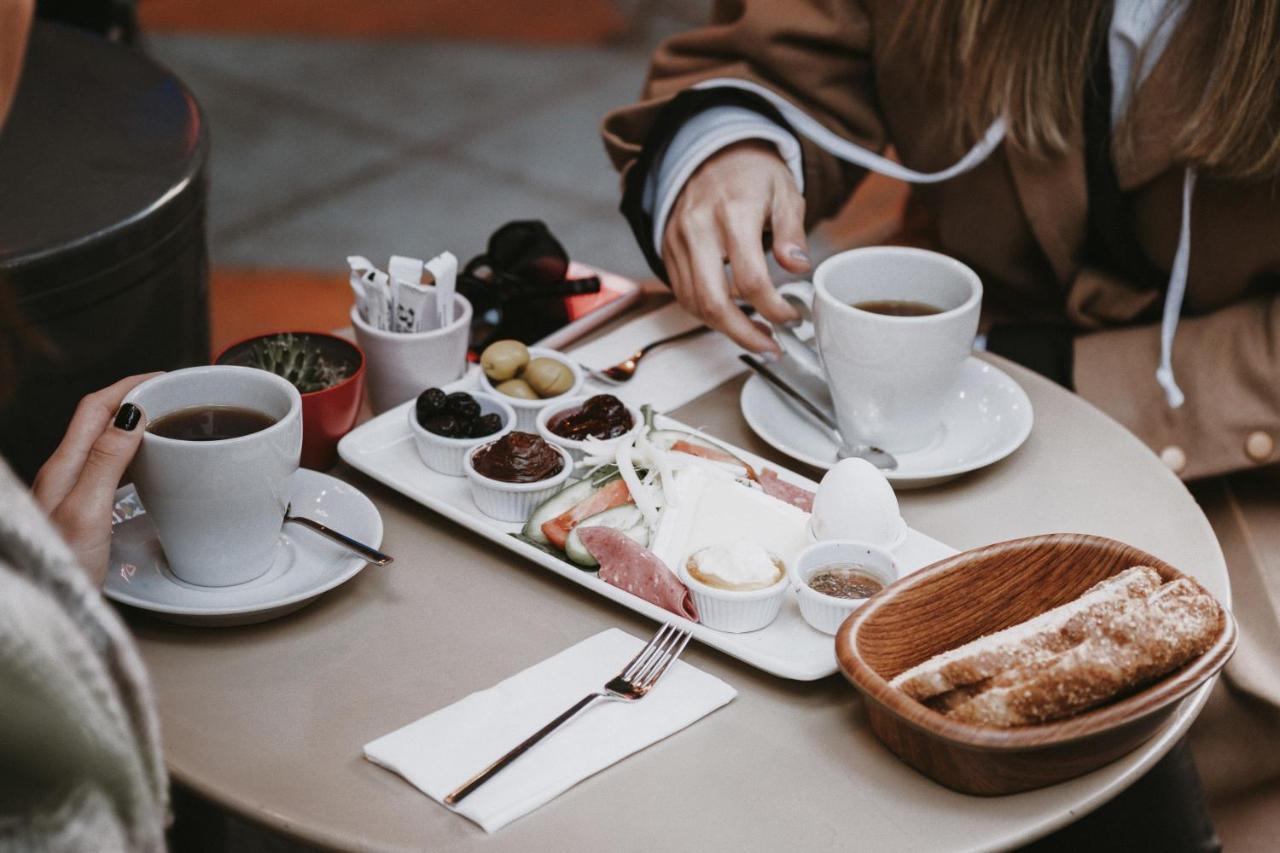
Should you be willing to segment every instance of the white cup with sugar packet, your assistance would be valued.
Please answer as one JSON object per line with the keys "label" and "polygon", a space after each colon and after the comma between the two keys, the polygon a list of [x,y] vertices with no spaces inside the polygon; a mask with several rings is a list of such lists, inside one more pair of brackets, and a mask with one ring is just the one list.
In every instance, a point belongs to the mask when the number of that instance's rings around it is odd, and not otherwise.
{"label": "white cup with sugar packet", "polygon": [[[463,377],[467,366],[467,352],[473,307],[466,298],[458,294],[453,297],[453,320],[445,326],[418,332],[396,332],[374,327],[361,314],[358,306],[353,305],[350,316],[358,343],[366,355],[368,399],[375,414],[379,414],[415,397],[427,388],[442,386]],[[434,286],[423,286],[422,310],[429,316],[435,317],[437,290]]]}

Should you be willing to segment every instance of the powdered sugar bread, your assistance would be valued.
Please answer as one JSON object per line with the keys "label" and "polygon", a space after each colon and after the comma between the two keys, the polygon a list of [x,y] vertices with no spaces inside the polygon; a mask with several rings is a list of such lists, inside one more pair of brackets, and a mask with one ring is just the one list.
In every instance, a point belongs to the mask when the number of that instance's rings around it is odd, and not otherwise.
{"label": "powdered sugar bread", "polygon": [[1083,641],[1049,658],[1027,665],[1013,667],[991,678],[975,694],[947,704],[949,717],[960,721],[992,726],[1009,727],[1041,723],[1070,716],[1137,689],[1207,651],[1222,629],[1223,612],[1215,600],[1189,579],[1183,578],[1167,584],[1146,598],[1131,599],[1121,611],[1093,627]]}
{"label": "powdered sugar bread", "polygon": [[1161,586],[1161,578],[1155,570],[1144,566],[1135,566],[1096,584],[1075,600],[1015,626],[990,634],[938,655],[898,675],[890,683],[918,700],[926,700],[966,686],[975,685],[1012,668],[1029,666],[1049,660],[1091,636],[1132,601],[1146,598]]}

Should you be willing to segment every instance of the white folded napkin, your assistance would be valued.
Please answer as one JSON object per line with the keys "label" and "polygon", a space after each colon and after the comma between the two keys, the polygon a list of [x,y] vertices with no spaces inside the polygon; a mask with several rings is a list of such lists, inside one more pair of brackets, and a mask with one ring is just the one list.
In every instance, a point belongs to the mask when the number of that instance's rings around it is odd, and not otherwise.
{"label": "white folded napkin", "polygon": [[[645,642],[616,629],[605,630],[489,688],[473,694],[365,745],[364,757],[400,775],[437,802],[586,695],[598,690],[641,650]],[[627,756],[682,729],[733,699],[737,691],[721,680],[677,660],[649,694],[637,702],[598,701],[471,794],[455,810],[491,832],[537,808],[584,779]]]}
{"label": "white folded napkin", "polygon": [[[618,386],[592,379],[588,381],[587,393],[610,393],[635,406],[651,404],[659,411],[669,412],[713,389],[747,368],[737,359],[742,350],[727,337],[714,331],[662,347],[645,356],[635,376],[626,384]],[[619,326],[600,338],[568,350],[583,365],[598,369],[620,363],[648,343],[692,328],[702,323],[674,302]]]}

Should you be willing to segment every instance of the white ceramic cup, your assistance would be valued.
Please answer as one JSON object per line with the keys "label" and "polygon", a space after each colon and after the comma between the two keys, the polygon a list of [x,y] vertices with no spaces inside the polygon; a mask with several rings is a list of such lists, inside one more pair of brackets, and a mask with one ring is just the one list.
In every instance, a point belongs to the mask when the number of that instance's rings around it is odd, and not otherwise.
{"label": "white ceramic cup", "polygon": [[137,491],[157,532],[171,571],[181,580],[203,586],[227,586],[247,582],[265,573],[272,564],[301,451],[302,433],[301,398],[295,387],[277,375],[253,368],[232,366],[204,366],[173,371],[150,379],[133,389],[124,399],[142,408],[149,424],[180,409],[206,405],[236,406],[256,410],[276,419],[273,425],[245,436],[213,441],[185,441],[146,432],[130,470]]}
{"label": "white ceramic cup", "polygon": [[[784,285],[778,290],[788,299],[809,308],[818,351],[811,350],[805,338],[808,322],[795,329],[777,329],[777,336],[785,351],[807,370],[824,375],[831,390],[837,420],[846,441],[872,444],[897,453],[921,449],[935,438],[941,426],[941,411],[972,348],[981,308],[982,285],[977,273],[952,257],[921,249],[901,247],[869,247],[850,250],[830,257],[816,268],[812,284],[801,282]],[[883,300],[905,300],[925,303],[942,309],[940,313],[921,316],[890,316],[854,308],[854,304]]]}
{"label": "white ceramic cup", "polygon": [[[465,297],[455,293],[454,321],[442,328],[416,333],[397,333],[374,328],[361,317],[357,307],[353,305],[350,315],[358,343],[366,355],[367,369],[366,380],[371,408],[375,414],[380,414],[418,395],[429,387],[441,387],[460,378],[467,368],[467,350],[473,308]],[[427,302],[423,309],[427,316],[435,316],[435,289],[428,287]]]}

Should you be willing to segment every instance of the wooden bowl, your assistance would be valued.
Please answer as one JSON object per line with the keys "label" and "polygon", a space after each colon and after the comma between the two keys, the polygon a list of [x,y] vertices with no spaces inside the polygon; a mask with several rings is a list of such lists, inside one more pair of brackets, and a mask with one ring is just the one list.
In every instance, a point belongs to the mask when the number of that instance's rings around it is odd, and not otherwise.
{"label": "wooden bowl", "polygon": [[1165,562],[1141,550],[1110,539],[1082,534],[1053,534],[1003,542],[958,554],[910,575],[882,591],[846,620],[835,637],[840,668],[865,698],[870,725],[877,737],[906,763],[943,785],[968,794],[1002,795],[1049,785],[1087,773],[1128,753],[1156,733],[1182,700],[1224,666],[1236,647],[1236,626],[1225,607],[1222,632],[1207,652],[1138,693],[1061,721],[1006,730],[956,722],[916,701],[887,683],[891,678],[941,652],[1021,622],[1073,600],[1097,582],[1138,564],[1152,567],[1167,581],[1186,576]]}

